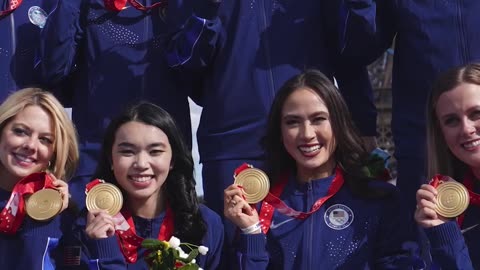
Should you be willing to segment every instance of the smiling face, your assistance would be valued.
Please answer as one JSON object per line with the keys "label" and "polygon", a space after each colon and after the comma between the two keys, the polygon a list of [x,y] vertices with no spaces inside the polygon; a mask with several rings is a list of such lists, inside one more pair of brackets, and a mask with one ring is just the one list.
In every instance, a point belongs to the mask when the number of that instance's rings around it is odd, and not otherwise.
{"label": "smiling face", "polygon": [[166,179],[171,168],[172,156],[172,150],[167,135],[157,127],[134,121],[130,121],[122,125],[116,132],[112,150],[112,166],[115,177],[118,183],[127,193],[130,198],[144,201],[148,200],[154,202],[158,201],[162,186]]}
{"label": "smiling face", "polygon": [[335,149],[335,142],[330,120],[329,112],[324,102],[313,90],[306,88],[302,88],[294,91],[286,100],[282,110],[281,125],[282,140],[286,150],[296,162],[298,177],[300,181],[306,181],[326,177],[332,174],[335,164],[333,153]]}
{"label": "smiling face", "polygon": [[480,86],[473,84],[466,84],[464,83],[451,90],[440,95],[436,106],[436,114],[446,143],[451,152],[459,159],[471,167],[476,169],[480,169]]}
{"label": "smiling face", "polygon": [[2,182],[2,188],[11,189],[20,179],[29,175],[46,169],[53,155],[54,151],[53,143],[55,140],[52,120],[49,114],[38,106],[29,106],[21,111],[7,123],[1,132],[0,145],[0,160],[2,167],[0,171],[0,178]]}

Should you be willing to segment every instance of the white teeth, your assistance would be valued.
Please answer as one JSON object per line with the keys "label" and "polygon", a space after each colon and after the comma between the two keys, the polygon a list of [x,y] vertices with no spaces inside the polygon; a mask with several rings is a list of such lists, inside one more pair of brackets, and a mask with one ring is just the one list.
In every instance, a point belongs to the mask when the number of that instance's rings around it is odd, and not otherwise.
{"label": "white teeth", "polygon": [[34,161],[34,159],[21,155],[17,154],[14,154],[15,157],[19,160],[23,162],[28,162],[30,163]]}
{"label": "white teeth", "polygon": [[316,151],[320,149],[320,146],[318,145],[314,145],[316,146],[303,147],[299,147],[299,150],[306,153],[310,153]]}
{"label": "white teeth", "polygon": [[151,176],[131,176],[131,178],[133,181],[140,182],[145,182],[151,179]]}
{"label": "white teeth", "polygon": [[480,145],[480,140],[475,140],[475,141],[463,144],[463,147],[466,148],[472,148],[477,146]]}

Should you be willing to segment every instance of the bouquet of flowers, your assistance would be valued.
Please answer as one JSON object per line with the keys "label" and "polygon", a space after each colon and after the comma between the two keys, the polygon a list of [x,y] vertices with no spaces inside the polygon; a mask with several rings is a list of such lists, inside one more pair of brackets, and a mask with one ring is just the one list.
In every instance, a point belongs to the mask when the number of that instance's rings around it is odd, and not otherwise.
{"label": "bouquet of flowers", "polygon": [[[181,243],[180,239],[172,236],[168,242],[155,239],[145,239],[142,243],[142,247],[147,250],[145,257],[145,259],[151,270],[172,270],[176,269],[187,270],[203,270],[196,263],[195,259],[199,254],[206,255],[208,248],[204,246],[199,246],[188,243]],[[188,253],[183,250],[182,247],[186,248]]]}

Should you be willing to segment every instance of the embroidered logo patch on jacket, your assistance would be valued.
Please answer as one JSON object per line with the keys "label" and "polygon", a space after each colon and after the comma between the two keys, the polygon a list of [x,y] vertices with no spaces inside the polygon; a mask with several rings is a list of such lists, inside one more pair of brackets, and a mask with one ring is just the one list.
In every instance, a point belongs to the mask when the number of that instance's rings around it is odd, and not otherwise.
{"label": "embroidered logo patch on jacket", "polygon": [[331,228],[335,230],[341,230],[346,228],[352,223],[354,219],[354,215],[352,210],[347,206],[342,204],[337,204],[330,206],[326,211],[324,217],[325,223]]}

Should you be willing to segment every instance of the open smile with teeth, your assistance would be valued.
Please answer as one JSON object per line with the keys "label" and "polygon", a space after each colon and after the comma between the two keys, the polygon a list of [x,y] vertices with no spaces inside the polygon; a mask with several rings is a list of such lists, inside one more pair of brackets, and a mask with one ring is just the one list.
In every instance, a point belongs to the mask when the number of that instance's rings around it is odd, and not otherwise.
{"label": "open smile with teeth", "polygon": [[151,175],[149,176],[130,176],[130,179],[136,182],[146,182],[152,179],[154,177]]}
{"label": "open smile with teeth", "polygon": [[480,145],[480,139],[478,140],[476,140],[464,143],[462,145],[463,148],[468,149],[476,147]]}
{"label": "open smile with teeth", "polygon": [[321,147],[321,145],[315,145],[311,146],[302,146],[298,147],[299,150],[304,153],[311,153],[316,151],[320,149]]}
{"label": "open smile with teeth", "polygon": [[32,163],[36,161],[36,160],[32,158],[21,154],[15,153],[13,153],[14,158],[21,162],[28,163]]}

